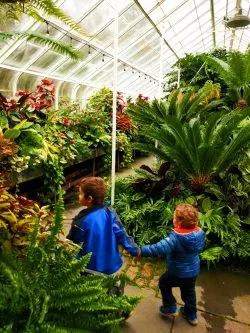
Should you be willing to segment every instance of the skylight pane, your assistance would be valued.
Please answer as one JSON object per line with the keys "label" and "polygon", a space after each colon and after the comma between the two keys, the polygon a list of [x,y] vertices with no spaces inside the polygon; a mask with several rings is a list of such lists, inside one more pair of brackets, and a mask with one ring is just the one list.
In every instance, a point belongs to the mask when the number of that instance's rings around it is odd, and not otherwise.
{"label": "skylight pane", "polygon": [[157,5],[157,1],[155,0],[139,0],[139,2],[144,9],[145,11],[149,11],[150,10],[155,6]]}

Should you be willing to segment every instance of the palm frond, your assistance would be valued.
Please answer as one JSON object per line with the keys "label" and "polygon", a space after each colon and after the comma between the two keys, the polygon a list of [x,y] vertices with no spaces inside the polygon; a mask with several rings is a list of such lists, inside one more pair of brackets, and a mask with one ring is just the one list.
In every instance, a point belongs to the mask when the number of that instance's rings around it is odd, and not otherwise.
{"label": "palm frond", "polygon": [[82,55],[78,50],[74,49],[71,45],[61,42],[50,37],[38,34],[37,34],[33,32],[25,31],[27,32],[0,32],[0,40],[4,41],[8,40],[12,38],[18,38],[25,39],[25,38],[29,41],[33,41],[39,44],[44,45],[49,47],[53,50],[61,54],[65,55],[69,57],[73,60],[76,61],[81,59]]}
{"label": "palm frond", "polygon": [[157,148],[152,144],[148,145],[146,144],[138,146],[139,148],[152,153],[164,160],[168,160],[174,162],[182,172],[197,182],[201,181],[203,187],[212,175],[228,168],[242,152],[244,152],[250,144],[250,124],[247,123],[244,127],[240,127],[239,123],[250,115],[250,108],[243,110],[237,110],[228,114],[215,113],[210,116],[204,124],[198,119],[193,119],[188,123],[184,123],[175,116],[166,116],[164,124],[153,125],[145,127],[144,135],[153,140],[158,140],[159,144]]}

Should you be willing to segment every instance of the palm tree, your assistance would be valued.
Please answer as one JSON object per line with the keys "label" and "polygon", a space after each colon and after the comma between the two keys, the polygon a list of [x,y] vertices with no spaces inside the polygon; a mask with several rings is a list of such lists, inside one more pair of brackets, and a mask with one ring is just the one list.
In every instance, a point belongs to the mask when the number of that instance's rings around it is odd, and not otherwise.
{"label": "palm tree", "polygon": [[168,100],[160,100],[154,99],[151,104],[144,101],[141,101],[136,104],[129,105],[127,109],[129,113],[138,124],[142,124],[149,125],[153,123],[156,124],[163,124],[166,118],[170,115],[174,116],[183,122],[188,121],[193,117],[202,117],[211,111],[213,111],[223,104],[223,100],[219,99],[220,95],[217,87],[217,93],[215,93],[214,85],[209,80],[199,92],[195,93],[192,88],[188,89],[184,94],[178,90],[174,90],[169,96]]}
{"label": "palm tree", "polygon": [[244,54],[242,54],[239,52],[235,52],[231,53],[228,57],[228,61],[226,62],[215,57],[211,56],[207,56],[204,58],[208,65],[214,68],[213,69],[217,71],[228,87],[227,94],[228,99],[234,103],[238,108],[243,108],[250,105],[250,50]]}
{"label": "palm tree", "polygon": [[[24,13],[32,17],[37,21],[44,22],[42,15],[44,15],[57,18],[70,27],[75,30],[86,34],[80,26],[69,16],[56,6],[53,0],[0,0],[0,16],[1,20],[14,20],[19,21]],[[21,38],[36,42],[43,45],[49,46],[55,51],[64,54],[75,60],[81,59],[81,55],[78,50],[74,49],[71,45],[61,42],[50,37],[39,34],[29,31],[24,32],[12,31],[13,32],[0,31],[0,40],[4,41],[8,40],[12,38]]]}
{"label": "palm tree", "polygon": [[192,186],[197,189],[203,189],[213,175],[227,169],[244,150],[250,143],[250,125],[249,120],[244,127],[239,125],[241,121],[250,115],[250,107],[243,111],[237,110],[226,115],[222,115],[218,112],[211,115],[203,125],[199,119],[193,119],[188,123],[183,124],[179,118],[175,115],[166,115],[160,124],[153,123],[146,125],[143,129],[143,134],[147,137],[154,140],[158,140],[159,144],[157,148],[153,143],[144,143],[136,144],[136,148],[145,151],[153,153],[162,160],[174,162],[177,168],[190,178]]}

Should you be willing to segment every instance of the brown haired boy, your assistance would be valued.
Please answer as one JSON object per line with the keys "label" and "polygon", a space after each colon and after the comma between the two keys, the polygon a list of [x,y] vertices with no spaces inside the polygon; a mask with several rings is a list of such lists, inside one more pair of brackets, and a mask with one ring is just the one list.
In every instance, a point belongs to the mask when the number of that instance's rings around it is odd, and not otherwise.
{"label": "brown haired boy", "polygon": [[119,252],[118,245],[122,245],[130,254],[134,256],[138,255],[138,246],[134,243],[133,238],[128,236],[118,217],[114,211],[104,206],[104,199],[106,192],[104,180],[99,177],[86,177],[80,184],[79,202],[88,208],[82,210],[73,220],[69,235],[66,237],[71,240],[76,244],[83,243],[82,248],[76,258],[80,258],[84,255],[91,252],[92,254],[90,261],[87,268],[96,271],[108,274],[111,274],[117,271],[122,265],[122,260]]}
{"label": "brown haired boy", "polygon": [[203,249],[205,241],[205,234],[198,226],[198,210],[194,206],[187,204],[178,204],[175,209],[173,222],[174,226],[174,231],[169,233],[167,237],[155,244],[143,246],[140,250],[139,255],[146,257],[153,256],[161,257],[166,255],[167,261],[167,266],[168,270],[160,277],[159,286],[162,294],[163,304],[160,308],[160,312],[163,316],[172,317],[177,315],[176,301],[172,293],[172,287],[179,287],[181,292],[181,296],[185,306],[180,308],[180,311],[191,325],[198,325],[196,303],[195,282],[200,270],[200,264],[199,253]]}

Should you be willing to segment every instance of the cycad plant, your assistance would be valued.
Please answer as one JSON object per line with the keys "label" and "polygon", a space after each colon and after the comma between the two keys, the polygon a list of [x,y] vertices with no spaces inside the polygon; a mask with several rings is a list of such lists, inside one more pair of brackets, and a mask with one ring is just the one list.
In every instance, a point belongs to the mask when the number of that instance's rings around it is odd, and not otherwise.
{"label": "cycad plant", "polygon": [[210,116],[203,125],[199,119],[193,119],[188,122],[183,124],[179,118],[175,115],[170,116],[166,115],[163,122],[157,124],[153,121],[153,125],[148,125],[144,127],[143,132],[147,137],[154,140],[158,140],[159,146],[157,147],[153,144],[137,144],[136,147],[142,150],[153,153],[164,161],[173,161],[178,169],[189,177],[194,188],[199,189],[203,189],[213,175],[228,168],[234,162],[236,158],[250,143],[250,123],[246,122],[243,127],[239,125],[241,121],[250,115],[250,107],[242,111],[237,109],[235,112],[224,115],[218,112]]}
{"label": "cycad plant", "polygon": [[131,104],[127,107],[128,112],[139,125],[164,124],[165,120],[170,116],[173,116],[182,121],[189,121],[192,117],[196,117],[206,115],[208,112],[216,110],[223,102],[220,98],[219,89],[217,87],[217,93],[214,95],[215,87],[209,80],[199,92],[195,93],[192,88],[188,89],[184,94],[178,90],[174,90],[170,95],[167,100],[160,100],[154,99],[151,104],[140,100],[137,104]]}
{"label": "cycad plant", "polygon": [[213,69],[217,71],[220,76],[228,87],[227,94],[228,99],[233,102],[235,106],[239,108],[243,108],[250,105],[250,50],[244,54],[237,52],[230,53],[228,57],[228,61],[226,62],[215,57],[211,56],[206,56],[204,59],[208,65],[210,65]]}
{"label": "cycad plant", "polygon": [[[4,20],[11,21],[19,21],[24,13],[32,17],[37,21],[44,22],[44,16],[53,17],[61,21],[73,29],[82,33],[86,34],[80,26],[69,16],[65,13],[57,6],[53,0],[0,0],[0,17],[3,22]],[[71,45],[54,39],[48,36],[36,33],[32,31],[21,31],[23,32],[15,31],[0,31],[0,40],[4,41],[8,40],[12,38],[26,39],[29,41],[33,41],[39,44],[51,47],[55,51],[68,56],[74,60],[80,59],[81,55],[78,50],[74,49]]]}
{"label": "cycad plant", "polygon": [[124,319],[124,314],[129,312],[138,304],[139,297],[116,296],[107,293],[111,286],[119,277],[99,275],[81,275],[88,263],[90,255],[85,256],[79,260],[74,259],[76,251],[71,251],[62,244],[62,240],[58,239],[58,233],[61,229],[62,225],[63,209],[62,192],[55,210],[55,222],[44,241],[38,243],[39,220],[31,235],[29,247],[21,254],[0,252],[0,332],[9,333],[32,333],[37,332],[42,333],[73,332],[77,329],[81,332],[120,332],[119,325]]}

